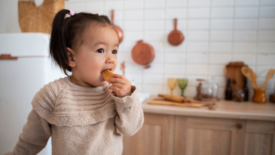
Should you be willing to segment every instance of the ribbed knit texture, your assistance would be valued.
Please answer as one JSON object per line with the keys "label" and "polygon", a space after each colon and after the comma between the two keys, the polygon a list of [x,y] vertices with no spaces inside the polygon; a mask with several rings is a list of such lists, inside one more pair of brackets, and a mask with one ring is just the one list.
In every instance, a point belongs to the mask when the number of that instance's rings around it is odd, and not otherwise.
{"label": "ribbed knit texture", "polygon": [[142,127],[144,119],[143,112],[139,101],[136,95],[136,91],[134,86],[132,86],[132,94],[123,98],[115,97],[108,88],[107,84],[101,87],[92,88],[90,87],[82,87],[72,83],[69,77],[62,78],[46,85],[36,94],[32,102],[33,109],[28,118],[28,122],[23,126],[23,131],[20,135],[19,140],[13,151],[6,154],[26,155],[24,154],[36,154],[45,147],[49,137],[52,136],[52,148],[53,155],[77,155],[89,155],[93,154],[97,155],[122,154],[123,147],[122,140],[122,135],[133,135]]}

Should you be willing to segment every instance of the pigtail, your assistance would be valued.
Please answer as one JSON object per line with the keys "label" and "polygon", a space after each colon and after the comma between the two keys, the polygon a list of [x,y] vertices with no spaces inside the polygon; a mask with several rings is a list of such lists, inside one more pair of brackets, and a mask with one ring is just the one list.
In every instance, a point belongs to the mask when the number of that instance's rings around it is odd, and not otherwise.
{"label": "pigtail", "polygon": [[50,41],[50,54],[51,56],[60,67],[67,76],[68,76],[67,72],[65,71],[71,71],[71,68],[68,64],[68,60],[67,49],[68,45],[66,45],[67,40],[66,35],[68,28],[68,23],[65,18],[68,13],[71,11],[64,9],[62,10],[60,10],[55,16],[52,25],[52,29]]}

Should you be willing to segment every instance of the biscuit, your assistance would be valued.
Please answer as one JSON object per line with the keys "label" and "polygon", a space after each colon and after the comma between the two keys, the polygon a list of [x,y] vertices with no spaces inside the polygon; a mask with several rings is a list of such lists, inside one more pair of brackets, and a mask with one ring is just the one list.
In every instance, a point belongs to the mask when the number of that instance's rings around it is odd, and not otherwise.
{"label": "biscuit", "polygon": [[105,70],[101,72],[101,74],[105,81],[106,81],[112,78],[114,73],[112,71],[108,70]]}

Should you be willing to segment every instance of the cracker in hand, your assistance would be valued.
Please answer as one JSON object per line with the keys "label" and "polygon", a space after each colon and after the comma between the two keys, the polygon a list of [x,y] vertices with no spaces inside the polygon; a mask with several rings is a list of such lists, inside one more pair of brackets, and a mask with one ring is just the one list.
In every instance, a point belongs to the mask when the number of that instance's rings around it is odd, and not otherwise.
{"label": "cracker in hand", "polygon": [[105,70],[101,72],[101,74],[105,81],[107,81],[112,78],[114,73],[112,71],[108,70]]}

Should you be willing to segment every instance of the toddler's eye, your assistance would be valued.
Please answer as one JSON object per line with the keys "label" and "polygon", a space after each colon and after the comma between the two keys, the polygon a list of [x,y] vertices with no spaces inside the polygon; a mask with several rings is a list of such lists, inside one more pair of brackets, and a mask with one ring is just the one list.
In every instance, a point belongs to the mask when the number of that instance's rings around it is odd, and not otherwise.
{"label": "toddler's eye", "polygon": [[100,53],[104,53],[104,50],[102,49],[98,49],[97,52]]}
{"label": "toddler's eye", "polygon": [[117,50],[113,50],[112,52],[113,54],[117,54]]}

